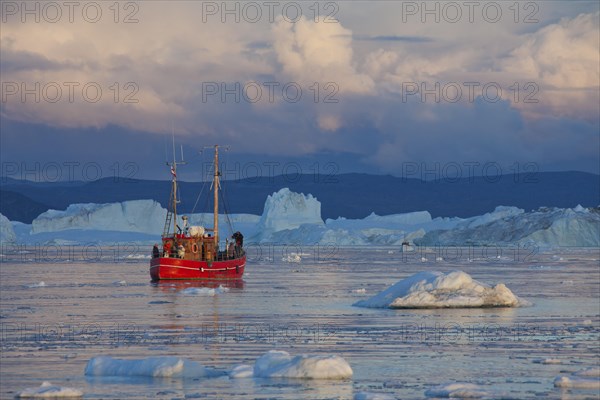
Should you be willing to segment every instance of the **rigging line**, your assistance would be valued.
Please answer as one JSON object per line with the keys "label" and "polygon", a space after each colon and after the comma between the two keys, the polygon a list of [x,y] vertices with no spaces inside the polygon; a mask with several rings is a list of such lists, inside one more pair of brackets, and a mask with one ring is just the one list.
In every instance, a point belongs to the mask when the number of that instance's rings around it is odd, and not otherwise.
{"label": "rigging line", "polygon": [[228,201],[228,196],[225,196],[225,189],[223,189],[220,194],[221,194],[222,201],[224,208],[225,215],[230,229],[232,234],[234,233],[233,226],[229,215],[230,213],[229,211],[230,209]]}
{"label": "rigging line", "polygon": [[[192,215],[195,211],[199,201],[206,186],[206,181],[202,179],[204,178],[201,175],[201,179],[202,185],[201,190],[198,195],[195,202],[191,212]],[[201,150],[196,156],[196,158],[200,156],[202,161],[204,160],[203,153]],[[200,223],[203,224],[203,217],[201,217]]]}
{"label": "rigging line", "polygon": [[228,226],[232,235],[234,232],[233,227],[229,214],[229,209],[226,201],[223,194],[221,194],[221,198],[224,204],[224,213],[227,220]]}
{"label": "rigging line", "polygon": [[192,215],[195,212],[197,205],[199,201],[206,186],[206,182],[203,182],[201,189],[201,190],[198,195],[191,212]]}

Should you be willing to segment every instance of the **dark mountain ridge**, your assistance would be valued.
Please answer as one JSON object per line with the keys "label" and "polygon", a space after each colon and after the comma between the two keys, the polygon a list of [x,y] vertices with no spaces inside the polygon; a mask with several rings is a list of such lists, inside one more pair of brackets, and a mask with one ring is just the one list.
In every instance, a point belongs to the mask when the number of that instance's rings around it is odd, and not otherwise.
{"label": "dark mountain ridge", "polygon": [[[585,207],[598,206],[600,202],[600,176],[583,172],[540,172],[471,178],[427,180],[355,173],[334,175],[306,175],[259,177],[222,182],[226,210],[231,213],[261,214],[267,196],[284,187],[289,187],[292,191],[312,194],[322,203],[322,218],[364,218],[372,212],[382,215],[428,210],[433,217],[444,216],[470,217],[492,211],[497,205],[514,206],[527,210],[536,209],[542,206],[567,208],[580,204]],[[88,182],[66,182],[42,183],[2,178],[0,202],[0,212],[11,220],[29,223],[42,212],[48,209],[64,210],[71,203],[105,203],[141,199],[153,199],[167,207],[170,190],[170,181],[107,178]],[[203,196],[194,208],[199,193],[203,190],[205,195],[210,189],[210,183],[180,181],[180,212],[210,212],[210,206]]]}

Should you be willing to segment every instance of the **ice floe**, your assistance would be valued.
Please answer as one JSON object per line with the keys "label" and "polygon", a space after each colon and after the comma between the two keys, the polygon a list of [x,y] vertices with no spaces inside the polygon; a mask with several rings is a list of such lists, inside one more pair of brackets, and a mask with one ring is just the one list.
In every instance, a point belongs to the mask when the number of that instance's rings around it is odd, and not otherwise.
{"label": "ice floe", "polygon": [[27,388],[20,392],[15,396],[18,398],[57,398],[82,397],[83,393],[81,390],[73,388],[57,386],[45,380],[40,387],[34,388]]}
{"label": "ice floe", "polygon": [[384,393],[369,392],[361,391],[363,392],[359,392],[354,395],[354,400],[394,400],[397,398],[392,395]]}
{"label": "ice floe", "polygon": [[257,359],[253,367],[248,365],[239,365],[233,368],[230,373],[230,377],[235,378],[284,378],[307,379],[344,379],[352,377],[353,372],[347,361],[341,357],[334,355],[308,355],[304,354],[295,356],[291,355],[287,352],[278,350],[271,350],[266,353]]}
{"label": "ice floe", "polygon": [[211,368],[206,367],[197,362],[173,356],[153,357],[142,359],[119,359],[106,356],[100,356],[90,359],[85,369],[85,375],[92,376],[136,376],[155,377],[188,378],[211,377],[222,375],[223,374]]}
{"label": "ice floe", "polygon": [[23,285],[23,287],[28,288],[34,288],[45,287],[46,285],[47,284],[43,281],[40,281],[40,282],[29,284]]}
{"label": "ice floe", "polygon": [[447,383],[436,386],[425,391],[425,396],[431,398],[488,398],[490,397],[495,398],[499,395],[478,385],[470,383],[453,382],[455,383]]}
{"label": "ice floe", "polygon": [[454,271],[447,273],[432,271],[418,273],[402,280],[376,295],[370,298],[356,302],[354,306],[374,308],[459,308],[482,307],[516,307],[528,304],[513,294],[504,284],[500,283],[492,287],[479,282],[463,271]]}
{"label": "ice floe", "polygon": [[554,379],[554,386],[562,388],[589,389],[600,390],[600,367],[590,367],[575,372],[569,376],[559,376]]}
{"label": "ice floe", "polygon": [[195,295],[216,296],[214,295],[225,293],[230,289],[221,285],[216,288],[198,287],[193,287],[187,288],[181,291],[182,294],[189,295]]}

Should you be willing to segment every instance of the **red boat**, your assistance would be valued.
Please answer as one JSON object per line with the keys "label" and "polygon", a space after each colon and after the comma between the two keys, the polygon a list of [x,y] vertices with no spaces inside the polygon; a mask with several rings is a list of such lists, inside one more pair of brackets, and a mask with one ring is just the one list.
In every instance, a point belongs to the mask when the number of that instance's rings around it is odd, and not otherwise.
{"label": "red boat", "polygon": [[153,281],[166,280],[240,280],[245,270],[246,256],[243,246],[243,236],[240,232],[236,232],[225,241],[225,246],[222,251],[219,242],[218,215],[220,176],[218,161],[218,154],[219,146],[215,144],[214,167],[214,176],[212,184],[214,195],[214,224],[212,229],[199,226],[188,226],[187,217],[182,216],[183,228],[177,224],[177,165],[182,163],[173,161],[170,165],[172,176],[172,190],[162,238],[161,248],[155,245],[152,252],[153,257],[150,263],[150,274]]}

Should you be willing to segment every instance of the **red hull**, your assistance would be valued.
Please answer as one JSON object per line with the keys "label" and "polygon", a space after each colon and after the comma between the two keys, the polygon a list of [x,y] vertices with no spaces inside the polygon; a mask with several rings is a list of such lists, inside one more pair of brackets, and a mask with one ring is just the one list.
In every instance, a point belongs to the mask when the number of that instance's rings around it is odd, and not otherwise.
{"label": "red hull", "polygon": [[164,280],[230,280],[241,279],[244,272],[246,261],[245,254],[242,258],[209,262],[205,261],[189,260],[163,257],[153,258],[150,265],[150,274],[153,281]]}

